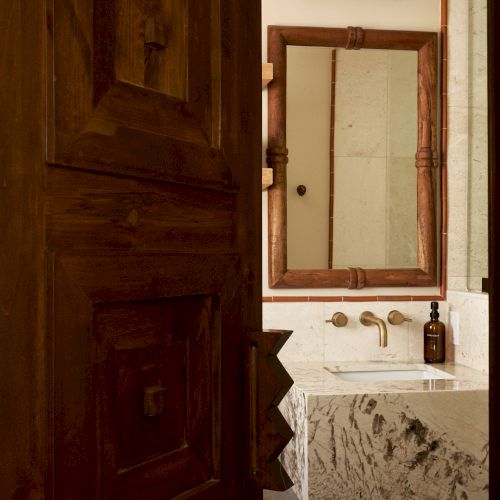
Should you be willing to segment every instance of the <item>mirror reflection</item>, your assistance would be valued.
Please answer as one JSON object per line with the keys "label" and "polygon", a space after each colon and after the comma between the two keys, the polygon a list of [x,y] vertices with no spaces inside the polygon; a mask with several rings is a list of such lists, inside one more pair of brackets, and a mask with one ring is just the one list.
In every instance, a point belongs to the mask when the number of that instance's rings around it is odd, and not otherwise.
{"label": "mirror reflection", "polygon": [[287,245],[288,269],[342,269],[350,266],[385,269],[417,267],[417,170],[414,163],[418,140],[417,79],[418,52],[410,50],[383,50],[373,49],[347,50],[340,48],[287,45],[287,64],[286,131],[289,162],[287,168]]}

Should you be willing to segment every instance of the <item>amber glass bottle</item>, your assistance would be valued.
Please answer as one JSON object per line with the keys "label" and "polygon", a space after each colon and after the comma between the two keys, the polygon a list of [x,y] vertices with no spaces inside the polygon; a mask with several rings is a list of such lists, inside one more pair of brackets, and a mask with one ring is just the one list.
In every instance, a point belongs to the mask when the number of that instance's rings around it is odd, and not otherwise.
{"label": "amber glass bottle", "polygon": [[438,303],[436,302],[431,302],[431,311],[430,316],[431,320],[424,325],[424,359],[426,363],[441,363],[445,361],[445,325],[439,320]]}

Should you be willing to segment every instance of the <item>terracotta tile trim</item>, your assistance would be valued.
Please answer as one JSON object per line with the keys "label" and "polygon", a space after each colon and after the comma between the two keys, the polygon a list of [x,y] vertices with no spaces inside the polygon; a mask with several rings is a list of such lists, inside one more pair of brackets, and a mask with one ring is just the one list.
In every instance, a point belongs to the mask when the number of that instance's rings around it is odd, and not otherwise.
{"label": "terracotta tile trim", "polygon": [[434,301],[442,301],[446,299],[446,295],[442,293],[439,295],[425,295],[419,296],[404,295],[360,296],[278,296],[266,296],[262,298],[262,302],[292,303],[293,302],[393,302],[398,301],[403,302]]}
{"label": "terracotta tile trim", "polygon": [[448,244],[447,240],[448,226],[448,196],[447,173],[448,147],[448,87],[447,83],[448,73],[448,0],[441,0],[441,106],[441,156],[440,160],[441,186],[442,199],[441,200],[441,243],[440,292],[441,300],[446,300],[447,278],[447,264]]}

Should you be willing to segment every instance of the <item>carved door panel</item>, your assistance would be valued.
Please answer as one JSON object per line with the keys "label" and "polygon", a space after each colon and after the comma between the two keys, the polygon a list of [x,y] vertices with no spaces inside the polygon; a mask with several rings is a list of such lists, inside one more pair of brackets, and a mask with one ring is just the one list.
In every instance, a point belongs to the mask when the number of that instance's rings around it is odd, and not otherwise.
{"label": "carved door panel", "polygon": [[51,427],[49,463],[50,490],[56,499],[254,498],[247,480],[248,445],[245,437],[244,384],[245,331],[260,329],[260,99],[259,2],[210,0],[53,0],[48,12],[48,148],[45,197],[50,337],[49,376]]}

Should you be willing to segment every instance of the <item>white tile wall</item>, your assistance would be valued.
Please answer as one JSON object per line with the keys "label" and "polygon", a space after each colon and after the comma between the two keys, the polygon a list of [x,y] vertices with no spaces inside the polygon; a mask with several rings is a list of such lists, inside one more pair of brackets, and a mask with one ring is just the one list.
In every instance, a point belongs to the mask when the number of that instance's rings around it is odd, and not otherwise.
{"label": "white tile wall", "polygon": [[[263,304],[264,328],[290,329],[294,332],[279,354],[281,361],[315,361],[319,362],[330,361],[404,361],[423,362],[423,325],[429,320],[430,304],[426,302],[318,302],[311,303],[304,302],[277,302]],[[368,310],[386,321],[388,332],[388,346],[384,348],[379,347],[379,332],[376,326],[366,327],[360,324],[359,316],[363,310]],[[398,326],[390,325],[387,321],[387,314],[395,308],[413,320]],[[346,327],[338,328],[325,321],[338,311],[343,312],[349,319]],[[446,322],[448,314],[447,302],[440,302],[440,317]]]}
{"label": "white tile wall", "polygon": [[[455,291],[448,291],[448,299],[449,311],[457,311],[459,314],[460,330],[459,339],[459,345],[453,346],[448,346],[448,350],[453,349],[455,362],[488,373],[488,355],[489,307],[487,294],[461,292]],[[450,326],[449,333],[451,338],[453,332]]]}

